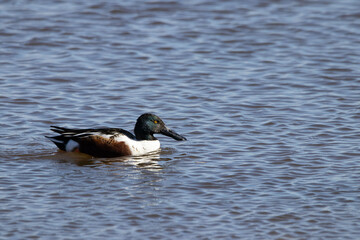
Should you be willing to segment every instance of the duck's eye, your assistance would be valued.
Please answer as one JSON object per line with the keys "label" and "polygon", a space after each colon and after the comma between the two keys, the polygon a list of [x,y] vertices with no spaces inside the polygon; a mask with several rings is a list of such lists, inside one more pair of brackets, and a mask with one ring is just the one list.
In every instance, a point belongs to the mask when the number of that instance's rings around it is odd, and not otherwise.
{"label": "duck's eye", "polygon": [[154,120],[154,123],[157,124],[159,122],[156,120]]}

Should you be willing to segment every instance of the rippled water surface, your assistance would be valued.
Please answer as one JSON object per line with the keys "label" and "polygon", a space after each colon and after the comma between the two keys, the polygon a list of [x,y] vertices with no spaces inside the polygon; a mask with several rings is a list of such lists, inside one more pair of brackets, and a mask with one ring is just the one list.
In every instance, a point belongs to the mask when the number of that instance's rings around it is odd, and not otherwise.
{"label": "rippled water surface", "polygon": [[[0,239],[312,239],[358,239],[360,235],[360,17],[360,2],[356,0],[284,1],[147,0],[123,1],[2,1],[0,8]],[[185,142],[177,142],[164,136],[158,136],[162,143],[162,152],[150,156],[104,159],[59,152],[44,136],[50,134],[49,125],[83,128],[96,127],[120,127],[132,131],[137,116],[145,112],[153,112],[163,118],[167,125],[189,139]]]}

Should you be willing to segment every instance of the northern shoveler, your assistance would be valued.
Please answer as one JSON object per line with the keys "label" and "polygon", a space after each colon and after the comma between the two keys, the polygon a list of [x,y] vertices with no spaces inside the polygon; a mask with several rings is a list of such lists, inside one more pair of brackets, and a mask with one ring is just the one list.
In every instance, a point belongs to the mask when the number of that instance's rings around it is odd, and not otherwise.
{"label": "northern shoveler", "polygon": [[186,138],[169,129],[159,117],[153,114],[145,113],[138,118],[134,129],[135,136],[131,133],[125,130],[117,128],[87,129],[71,129],[55,126],[51,126],[51,130],[61,135],[48,137],[60,150],[71,152],[82,152],[97,157],[114,157],[132,155],[143,155],[158,150],[160,147],[160,141],[153,135],[159,133],[174,138],[175,140],[182,141],[186,140]]}

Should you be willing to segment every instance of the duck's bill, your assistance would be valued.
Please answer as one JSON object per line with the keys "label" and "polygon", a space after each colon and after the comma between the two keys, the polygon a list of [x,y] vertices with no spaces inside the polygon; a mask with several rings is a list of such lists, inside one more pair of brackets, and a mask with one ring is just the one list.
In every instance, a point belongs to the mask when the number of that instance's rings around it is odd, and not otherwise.
{"label": "duck's bill", "polygon": [[187,140],[186,138],[178,134],[172,130],[168,128],[166,128],[162,130],[161,133],[161,134],[171,137],[176,140],[179,141],[183,141]]}

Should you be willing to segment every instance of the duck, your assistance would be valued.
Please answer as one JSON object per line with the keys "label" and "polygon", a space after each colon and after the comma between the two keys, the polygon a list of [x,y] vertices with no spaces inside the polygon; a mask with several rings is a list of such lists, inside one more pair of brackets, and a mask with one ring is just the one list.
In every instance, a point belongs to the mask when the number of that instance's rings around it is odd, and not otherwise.
{"label": "duck", "polygon": [[87,154],[94,157],[103,157],[107,158],[111,157],[130,156],[137,156],[144,155],[160,150],[160,141],[153,134],[162,134],[178,141],[185,141],[187,139],[174,131],[167,127],[162,119],[154,114],[150,113],[144,113],[137,119],[134,130],[134,134],[120,128],[108,128],[86,129],[74,129],[55,126],[50,126],[50,130],[60,135],[54,136],[45,136],[49,139],[62,151],[71,152],[78,152]]}

